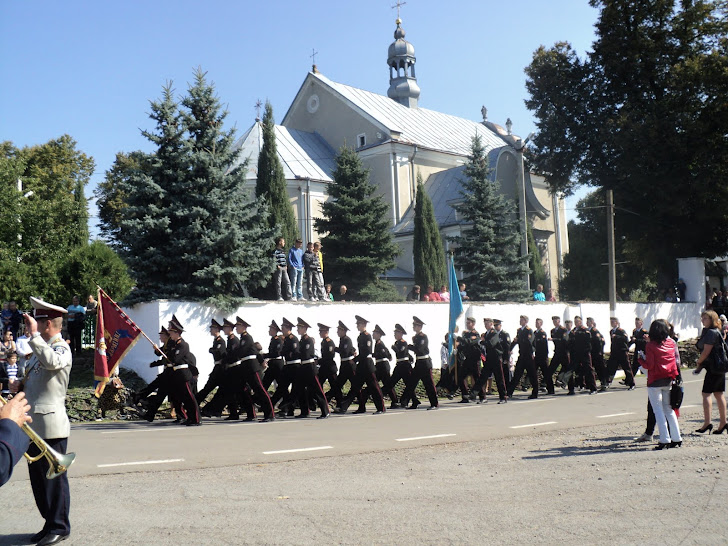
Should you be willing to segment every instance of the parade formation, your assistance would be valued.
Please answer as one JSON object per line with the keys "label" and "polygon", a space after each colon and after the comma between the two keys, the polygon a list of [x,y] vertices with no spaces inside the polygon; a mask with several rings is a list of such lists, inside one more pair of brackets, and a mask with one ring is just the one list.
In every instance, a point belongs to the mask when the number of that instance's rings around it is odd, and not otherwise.
{"label": "parade formation", "polygon": [[[618,369],[625,373],[623,384],[628,391],[635,388],[634,377],[639,367],[637,360],[629,361],[629,347],[634,344],[637,352],[646,339],[641,319],[637,318],[632,336],[628,336],[615,317],[611,317],[611,355],[607,362],[604,358],[605,339],[590,316],[585,322],[578,316],[562,325],[560,316],[552,316],[553,328],[547,334],[539,317],[531,329],[528,316],[521,315],[518,331],[512,340],[499,319],[483,318],[483,334],[476,330],[476,318],[467,316],[465,330],[453,337],[452,353],[448,350],[447,335],[441,351],[440,381],[435,385],[428,336],[423,332],[424,322],[416,316],[412,317],[413,335],[409,344],[405,338],[408,334],[402,325],[396,323],[393,334],[394,341],[390,348],[384,340],[387,334],[377,325],[369,332],[367,319],[355,314],[357,334],[356,345],[349,336],[349,328],[340,320],[336,327],[338,346],[330,336],[331,326],[317,323],[320,345],[308,332],[313,327],[299,316],[295,323],[284,317],[280,325],[273,319],[269,326],[270,339],[267,350],[248,333],[250,324],[240,317],[211,321],[209,329],[213,342],[209,350],[214,366],[204,387],[198,391],[196,359],[182,335],[185,329],[175,315],[160,332],[159,360],[150,363],[150,367],[163,366],[163,370],[149,386],[133,396],[146,421],[153,421],[160,406],[168,397],[179,423],[189,426],[201,425],[201,417],[221,418],[227,408],[226,420],[239,420],[243,412],[245,421],[268,422],[285,417],[306,418],[318,411],[318,419],[327,419],[331,412],[345,414],[356,400],[358,405],[354,413],[367,413],[366,403],[371,398],[377,415],[387,411],[385,398],[389,398],[389,409],[417,409],[420,405],[416,390],[421,382],[429,400],[428,410],[438,410],[438,393],[451,398],[459,392],[462,403],[485,403],[494,382],[498,395],[498,404],[507,403],[517,389],[531,390],[530,399],[538,398],[540,394],[553,395],[557,386],[566,390],[570,396],[583,389],[590,394],[608,390]],[[517,345],[518,351],[515,367],[511,365],[512,353]]]}

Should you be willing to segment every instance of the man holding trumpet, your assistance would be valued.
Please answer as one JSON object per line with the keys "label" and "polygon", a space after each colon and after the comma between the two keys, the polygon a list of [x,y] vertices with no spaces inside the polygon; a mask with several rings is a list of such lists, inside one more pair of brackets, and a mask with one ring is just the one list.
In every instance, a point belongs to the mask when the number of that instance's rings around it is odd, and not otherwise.
{"label": "man holding trumpet", "polygon": [[13,468],[27,450],[29,443],[29,439],[22,429],[23,424],[31,422],[32,418],[28,415],[29,407],[24,393],[18,393],[10,402],[0,407],[0,487],[11,478]]}
{"label": "man holding trumpet", "polygon": [[[26,331],[33,354],[27,365],[24,380],[10,383],[10,392],[24,391],[26,399],[31,406],[29,413],[35,432],[54,450],[62,454],[66,454],[70,425],[65,407],[65,401],[72,361],[70,348],[61,335],[63,316],[67,312],[64,308],[49,304],[39,299],[30,297],[35,316],[23,315]],[[66,539],[70,534],[69,510],[70,506],[70,494],[67,473],[63,473],[56,478],[50,479],[46,476],[50,466],[48,460],[44,457],[29,464],[29,476],[36,504],[45,522],[43,529],[31,537],[31,541],[43,546],[57,543]],[[40,454],[41,450],[35,443],[31,443],[27,454],[32,457]]]}

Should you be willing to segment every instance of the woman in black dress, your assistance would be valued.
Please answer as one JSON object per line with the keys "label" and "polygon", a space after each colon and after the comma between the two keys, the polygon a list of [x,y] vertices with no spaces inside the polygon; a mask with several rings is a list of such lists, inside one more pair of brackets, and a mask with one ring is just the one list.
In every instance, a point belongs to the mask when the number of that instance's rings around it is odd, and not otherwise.
{"label": "woman in black dress", "polygon": [[711,371],[711,365],[713,361],[713,349],[723,341],[721,323],[716,311],[704,311],[701,315],[703,330],[696,346],[701,352],[697,362],[697,369],[692,373],[699,374],[701,369],[705,368],[706,374],[702,390],[704,417],[704,425],[695,432],[704,433],[713,429],[711,422],[712,403],[711,394],[715,397],[718,405],[720,419],[719,428],[712,433],[719,434],[726,430],[726,403],[724,395],[725,387],[725,373],[715,373]]}

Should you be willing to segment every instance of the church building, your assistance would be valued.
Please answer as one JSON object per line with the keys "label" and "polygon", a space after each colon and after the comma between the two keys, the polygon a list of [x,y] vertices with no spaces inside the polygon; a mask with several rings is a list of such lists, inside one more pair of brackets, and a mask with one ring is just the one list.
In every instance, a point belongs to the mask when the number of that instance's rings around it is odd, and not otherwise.
{"label": "church building", "polygon": [[[405,40],[405,32],[398,17],[393,41],[388,49],[389,87],[386,96],[330,80],[313,66],[281,122],[275,129],[279,157],[285,170],[289,194],[304,242],[320,240],[313,227],[313,219],[321,216],[321,205],[327,198],[327,186],[331,184],[337,150],[346,145],[354,148],[370,173],[370,179],[389,206],[389,216],[395,241],[402,249],[395,269],[386,273],[386,277],[400,287],[411,287],[414,279],[413,246],[414,212],[417,178],[421,177],[432,200],[445,248],[449,247],[448,237],[459,234],[465,226],[452,206],[460,200],[461,183],[473,136],[479,135],[487,151],[493,179],[498,181],[504,194],[511,199],[522,220],[524,214],[531,225],[547,277],[547,286],[557,291],[562,272],[563,257],[569,250],[563,197],[551,196],[542,177],[523,171],[524,140],[511,133],[509,120],[504,128],[487,120],[487,109],[481,108],[482,121],[478,122],[419,107],[420,90],[415,73],[416,58],[413,45]],[[249,159],[248,181],[253,188],[255,184],[258,153],[262,146],[262,124],[259,120],[235,143],[241,148],[240,161]]]}

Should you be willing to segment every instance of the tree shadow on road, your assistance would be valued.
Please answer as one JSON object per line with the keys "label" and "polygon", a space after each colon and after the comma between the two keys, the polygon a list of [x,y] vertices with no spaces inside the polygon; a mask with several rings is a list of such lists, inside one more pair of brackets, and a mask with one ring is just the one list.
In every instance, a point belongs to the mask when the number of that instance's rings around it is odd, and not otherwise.
{"label": "tree shadow on road", "polygon": [[646,451],[652,448],[653,444],[646,444],[634,443],[634,437],[620,436],[618,437],[610,437],[591,440],[584,440],[584,445],[576,446],[561,446],[539,450],[531,450],[532,455],[526,455],[522,459],[546,459],[587,455],[600,455],[618,452],[622,453]]}

